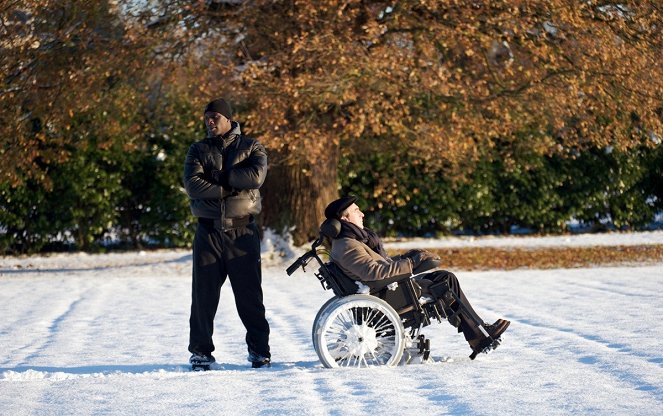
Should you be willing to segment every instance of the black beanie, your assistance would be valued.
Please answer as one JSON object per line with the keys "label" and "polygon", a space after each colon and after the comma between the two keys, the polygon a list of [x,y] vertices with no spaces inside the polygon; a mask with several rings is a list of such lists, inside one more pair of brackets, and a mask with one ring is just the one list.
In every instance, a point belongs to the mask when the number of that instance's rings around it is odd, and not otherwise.
{"label": "black beanie", "polygon": [[346,209],[351,205],[356,202],[358,198],[354,196],[347,196],[338,199],[332,202],[327,206],[325,210],[325,214],[326,218],[331,219],[340,219],[342,212]]}
{"label": "black beanie", "polygon": [[222,98],[214,100],[207,104],[205,108],[204,113],[211,112],[215,112],[220,114],[229,119],[231,119],[232,114],[232,110],[230,104]]}

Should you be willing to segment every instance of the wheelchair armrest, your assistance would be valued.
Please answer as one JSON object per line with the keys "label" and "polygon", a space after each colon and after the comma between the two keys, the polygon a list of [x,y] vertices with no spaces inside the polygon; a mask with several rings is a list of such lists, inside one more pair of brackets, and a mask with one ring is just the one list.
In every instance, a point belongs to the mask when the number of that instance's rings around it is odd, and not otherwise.
{"label": "wheelchair armrest", "polygon": [[403,284],[412,279],[413,278],[409,275],[400,275],[396,276],[386,279],[370,281],[363,281],[361,282],[371,289],[371,293],[378,292],[382,290],[395,283],[399,285]]}

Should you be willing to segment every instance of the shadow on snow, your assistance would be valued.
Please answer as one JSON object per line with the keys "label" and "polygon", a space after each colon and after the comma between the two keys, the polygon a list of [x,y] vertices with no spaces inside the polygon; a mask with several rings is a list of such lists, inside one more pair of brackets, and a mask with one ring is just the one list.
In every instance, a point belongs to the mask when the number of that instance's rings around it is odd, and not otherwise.
{"label": "shadow on snow", "polygon": [[[138,364],[136,365],[96,365],[73,367],[26,366],[20,366],[12,368],[0,368],[0,379],[9,379],[11,373],[27,374],[31,372],[46,373],[43,378],[50,378],[61,375],[89,376],[155,373],[174,373],[191,372],[189,364]],[[211,372],[218,371],[281,371],[293,369],[323,369],[319,361],[300,361],[296,362],[273,362],[271,368],[255,369],[251,368],[250,363],[243,364],[225,363],[216,363],[212,368]],[[22,380],[26,377],[20,377]]]}

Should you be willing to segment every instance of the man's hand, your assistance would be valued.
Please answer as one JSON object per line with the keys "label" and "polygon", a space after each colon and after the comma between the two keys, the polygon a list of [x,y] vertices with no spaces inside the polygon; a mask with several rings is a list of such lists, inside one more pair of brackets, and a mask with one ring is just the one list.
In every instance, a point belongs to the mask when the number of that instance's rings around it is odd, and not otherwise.
{"label": "man's hand", "polygon": [[220,185],[226,190],[230,191],[231,187],[228,182],[228,170],[213,170],[211,173],[212,179],[216,184]]}
{"label": "man's hand", "polygon": [[400,256],[404,258],[406,257],[411,258],[416,255],[420,253],[427,253],[425,250],[421,249],[411,249],[409,250]]}
{"label": "man's hand", "polygon": [[410,250],[403,255],[403,257],[407,257],[411,259],[413,267],[413,274],[417,274],[439,267],[441,261],[440,257],[433,254],[427,251],[418,249],[413,249],[415,250]]}
{"label": "man's hand", "polygon": [[408,257],[413,259],[416,258],[424,260],[422,259],[435,259],[440,260],[439,256],[435,255],[435,254],[425,250],[421,249],[411,249],[402,255],[402,257]]}

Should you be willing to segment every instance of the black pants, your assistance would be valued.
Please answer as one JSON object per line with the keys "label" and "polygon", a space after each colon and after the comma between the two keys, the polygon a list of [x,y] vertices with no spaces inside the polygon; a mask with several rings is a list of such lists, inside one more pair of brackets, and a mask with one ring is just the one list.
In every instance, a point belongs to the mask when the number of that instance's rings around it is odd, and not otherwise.
{"label": "black pants", "polygon": [[458,328],[458,332],[463,332],[464,336],[467,341],[484,338],[484,336],[472,316],[481,323],[483,322],[474,310],[461,289],[459,281],[453,273],[441,270],[421,275],[416,279],[424,292],[427,292],[427,287],[433,284],[447,280],[451,291],[456,294],[460,301],[465,307],[461,308],[457,301],[451,305],[451,309],[455,312],[460,309],[459,315],[460,321]]}
{"label": "black pants", "polygon": [[253,353],[265,357],[270,357],[269,340],[269,325],[266,319],[261,284],[260,241],[257,228],[254,223],[234,229],[224,231],[198,223],[193,246],[193,270],[189,352],[210,353],[215,349],[212,339],[214,325],[213,321],[218,308],[221,287],[229,276],[233,291],[238,314],[247,331],[246,338],[249,354]]}

